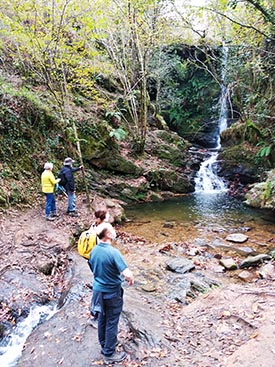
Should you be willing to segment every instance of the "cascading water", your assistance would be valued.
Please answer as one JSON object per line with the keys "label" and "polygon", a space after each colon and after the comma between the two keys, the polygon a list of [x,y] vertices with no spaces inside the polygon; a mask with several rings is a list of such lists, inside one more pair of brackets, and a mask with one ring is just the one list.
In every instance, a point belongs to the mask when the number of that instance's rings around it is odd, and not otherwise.
{"label": "cascading water", "polygon": [[222,67],[222,71],[221,75],[222,79],[221,94],[219,101],[220,110],[219,117],[219,126],[217,140],[217,146],[207,151],[207,159],[202,163],[200,168],[195,179],[195,193],[206,193],[226,191],[227,190],[227,186],[223,179],[217,175],[217,159],[219,151],[221,147],[220,142],[220,136],[221,132],[227,128],[227,98],[226,94],[227,90],[224,82],[226,74],[226,69],[228,50],[226,46],[223,47]]}
{"label": "cascading water", "polygon": [[15,367],[17,364],[17,362],[21,355],[24,343],[35,327],[43,321],[50,319],[57,311],[57,307],[45,306],[36,306],[30,310],[29,316],[27,318],[17,325],[12,335],[6,337],[3,341],[0,346],[0,367]]}

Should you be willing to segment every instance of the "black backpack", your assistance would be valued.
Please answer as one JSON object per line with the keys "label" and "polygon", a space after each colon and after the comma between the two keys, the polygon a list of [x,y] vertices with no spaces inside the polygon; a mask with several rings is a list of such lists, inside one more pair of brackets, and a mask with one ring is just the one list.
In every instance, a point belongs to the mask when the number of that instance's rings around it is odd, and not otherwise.
{"label": "black backpack", "polygon": [[60,186],[66,187],[67,180],[64,173],[62,171],[62,169],[57,177],[61,179],[59,183]]}

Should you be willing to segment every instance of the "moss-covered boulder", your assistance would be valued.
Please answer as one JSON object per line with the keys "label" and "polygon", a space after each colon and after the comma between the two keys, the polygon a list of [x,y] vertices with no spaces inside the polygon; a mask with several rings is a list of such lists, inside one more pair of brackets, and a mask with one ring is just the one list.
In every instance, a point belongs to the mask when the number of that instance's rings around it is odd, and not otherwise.
{"label": "moss-covered boulder", "polygon": [[168,162],[176,166],[184,166],[189,158],[188,150],[191,146],[191,144],[173,132],[164,130],[154,130],[149,132],[146,141],[145,151],[149,154],[155,156]]}
{"label": "moss-covered boulder", "polygon": [[253,184],[250,188],[246,194],[245,199],[245,204],[257,208],[271,209],[274,210],[275,208],[275,169],[268,172],[267,177],[265,181]]}
{"label": "moss-covered boulder", "polygon": [[255,155],[258,149],[247,143],[243,143],[241,144],[227,147],[223,149],[219,156],[220,175],[224,177],[228,180],[234,181],[237,174],[242,184],[250,184],[255,182],[258,176],[259,172],[259,168],[255,162]]}
{"label": "moss-covered boulder", "polygon": [[190,181],[189,177],[180,171],[162,168],[157,168],[159,169],[154,169],[144,174],[146,178],[150,184],[150,188],[155,191],[170,191],[174,193],[188,193],[194,191],[194,187]]}
{"label": "moss-covered boulder", "polygon": [[112,156],[108,156],[100,158],[95,158],[91,160],[90,161],[91,164],[97,168],[102,169],[116,173],[128,175],[138,176],[142,173],[142,169],[136,165],[131,161],[123,157],[118,154],[117,155],[113,154]]}

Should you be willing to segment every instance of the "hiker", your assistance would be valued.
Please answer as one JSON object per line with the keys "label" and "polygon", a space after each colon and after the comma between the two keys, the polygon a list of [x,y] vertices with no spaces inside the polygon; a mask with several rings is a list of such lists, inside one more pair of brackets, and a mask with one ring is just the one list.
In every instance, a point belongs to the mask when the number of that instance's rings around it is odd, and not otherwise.
{"label": "hiker", "polygon": [[44,170],[42,174],[41,175],[41,180],[42,192],[45,194],[46,198],[45,212],[46,220],[52,221],[58,216],[56,212],[56,203],[54,194],[55,184],[56,184],[60,182],[60,178],[55,178],[52,172],[53,167],[53,163],[47,162],[44,165]]}
{"label": "hiker", "polygon": [[[95,218],[95,222],[92,224],[91,229],[93,229],[96,231],[97,235],[105,228],[106,228],[106,225],[109,221],[110,217],[110,215],[108,211],[104,209],[100,209],[102,210],[96,210],[94,214],[96,219]],[[115,239],[116,237],[116,232],[110,223],[109,223],[110,225],[107,227],[111,230],[112,234],[112,239]]]}
{"label": "hiker", "polygon": [[92,308],[93,314],[97,316],[98,322],[98,339],[102,349],[103,359],[106,364],[110,363],[121,362],[126,358],[126,353],[116,351],[119,318],[123,307],[123,292],[121,274],[123,275],[130,285],[134,285],[134,278],[132,273],[125,262],[119,250],[114,248],[112,245],[113,234],[109,227],[110,223],[106,223],[107,225],[98,235],[100,242],[93,248],[89,261],[89,265],[94,275],[94,279],[92,301]]}
{"label": "hiker", "polygon": [[64,160],[63,166],[60,171],[59,173],[59,177],[61,180],[59,185],[64,187],[68,196],[68,205],[67,212],[65,212],[71,216],[76,217],[77,217],[75,200],[76,201],[75,189],[74,172],[80,171],[83,167],[84,166],[80,166],[76,168],[71,167],[75,161],[71,158],[69,157]]}

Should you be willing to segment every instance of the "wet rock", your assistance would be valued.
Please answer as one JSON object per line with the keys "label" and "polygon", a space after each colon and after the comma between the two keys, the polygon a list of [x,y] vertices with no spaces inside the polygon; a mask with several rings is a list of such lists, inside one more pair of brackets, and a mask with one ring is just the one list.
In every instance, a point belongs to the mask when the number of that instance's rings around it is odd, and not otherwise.
{"label": "wet rock", "polygon": [[273,264],[269,263],[261,267],[259,271],[258,272],[259,276],[264,279],[274,279],[275,273],[275,268]]}
{"label": "wet rock", "polygon": [[183,274],[188,272],[194,269],[195,267],[194,263],[191,261],[187,259],[183,258],[174,258],[167,261],[166,260],[166,265],[167,269],[177,273],[179,273]]}
{"label": "wet rock", "polygon": [[251,281],[253,277],[253,274],[252,276],[251,272],[244,270],[245,271],[241,271],[238,275],[238,277],[244,281]]}
{"label": "wet rock", "polygon": [[220,286],[219,282],[217,282],[217,281],[207,277],[202,274],[198,273],[191,273],[187,275],[190,281],[192,290],[202,293],[206,291],[210,288],[214,286]]}
{"label": "wet rock", "polygon": [[190,292],[191,286],[191,282],[187,276],[183,275],[181,276],[177,276],[175,277],[169,282],[171,286],[169,288],[168,299],[175,300],[180,303],[187,304],[187,300],[186,299],[188,292]]}
{"label": "wet rock", "polygon": [[168,222],[166,222],[163,224],[163,228],[174,228],[174,223],[170,222],[166,221]]}
{"label": "wet rock", "polygon": [[245,204],[254,207],[258,208],[273,209],[275,208],[275,202],[274,187],[275,169],[271,169],[268,173],[265,181],[257,183],[251,185],[248,191],[245,196]]}
{"label": "wet rock", "polygon": [[231,258],[227,258],[229,259],[221,259],[219,263],[226,269],[229,270],[235,270],[239,267],[238,266],[235,261]]}
{"label": "wet rock", "polygon": [[209,247],[213,248],[212,247],[205,239],[200,238],[196,238],[194,241],[194,245],[200,246],[203,247]]}
{"label": "wet rock", "polygon": [[240,248],[236,248],[236,250],[239,254],[244,255],[249,255],[255,253],[255,250],[254,250],[249,247],[238,247]]}
{"label": "wet rock", "polygon": [[147,283],[141,286],[141,289],[145,291],[146,292],[152,292],[156,291],[157,288],[155,283],[149,282],[147,282]]}
{"label": "wet rock", "polygon": [[246,258],[246,259],[241,262],[240,267],[241,268],[246,268],[252,266],[256,266],[260,263],[261,263],[266,260],[270,260],[271,258],[271,256],[266,254],[261,254],[254,256],[250,256]]}
{"label": "wet rock", "polygon": [[245,235],[241,233],[234,233],[236,234],[231,234],[226,237],[226,240],[231,242],[240,243],[246,242],[248,240],[248,236]]}
{"label": "wet rock", "polygon": [[55,265],[56,264],[52,261],[47,261],[43,263],[41,261],[37,266],[38,271],[44,274],[45,275],[51,275],[52,272]]}

